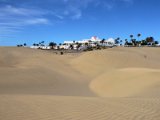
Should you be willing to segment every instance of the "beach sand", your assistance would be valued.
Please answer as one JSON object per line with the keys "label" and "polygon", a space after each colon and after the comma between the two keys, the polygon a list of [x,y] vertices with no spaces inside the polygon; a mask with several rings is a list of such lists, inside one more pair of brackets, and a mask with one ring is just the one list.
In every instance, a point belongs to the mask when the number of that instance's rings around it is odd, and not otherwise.
{"label": "beach sand", "polygon": [[99,120],[160,120],[160,55],[159,57],[160,48],[145,47],[135,48],[127,48],[119,47],[102,50],[92,51],[88,52],[59,55],[50,51],[38,50],[27,48],[5,47],[0,47],[0,120]]}

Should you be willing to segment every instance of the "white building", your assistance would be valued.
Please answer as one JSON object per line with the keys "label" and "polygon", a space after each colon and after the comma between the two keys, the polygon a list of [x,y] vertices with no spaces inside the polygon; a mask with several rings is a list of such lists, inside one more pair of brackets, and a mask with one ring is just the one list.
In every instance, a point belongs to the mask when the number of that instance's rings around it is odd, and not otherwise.
{"label": "white building", "polygon": [[96,42],[100,42],[102,40],[100,39],[96,36],[94,36],[89,39],[85,39],[78,41],[64,41],[64,44],[69,45],[67,44],[71,45],[69,44],[79,43],[83,44],[87,43]]}
{"label": "white building", "polygon": [[75,41],[64,41],[65,46],[66,45],[70,45],[75,43]]}
{"label": "white building", "polygon": [[49,46],[30,46],[30,48],[35,49],[39,49],[48,50],[52,48]]}
{"label": "white building", "polygon": [[[83,48],[84,46],[86,49],[86,42],[89,46],[93,47],[96,47],[98,45],[103,46],[107,46],[105,47],[110,46],[116,46],[114,45],[118,46],[115,44],[115,40],[112,38],[107,39],[103,41],[96,36],[94,36],[89,39],[85,39],[77,41],[64,41],[64,44],[57,46],[56,45],[53,49],[77,49],[78,47],[78,46]],[[52,48],[49,46],[31,46],[31,48],[38,49],[38,48],[43,49],[47,49],[45,50],[50,49]],[[76,43],[80,43],[81,44],[80,46]],[[71,47],[72,45],[72,48]]]}
{"label": "white building", "polygon": [[115,42],[116,41],[112,38],[107,39],[102,42],[104,43],[100,42],[103,41],[96,36],[94,36],[89,39],[85,39],[78,41],[64,41],[64,44],[67,45],[72,45],[76,43],[81,43],[83,45],[86,43],[91,44],[89,45],[93,47],[96,45],[93,43],[96,43],[103,46],[112,46],[116,45]]}
{"label": "white building", "polygon": [[114,46],[115,44],[115,40],[112,38],[108,38],[110,39],[106,39],[103,44],[105,45],[103,46]]}
{"label": "white building", "polygon": [[52,48],[49,46],[42,46],[41,49],[46,50],[50,50]]}

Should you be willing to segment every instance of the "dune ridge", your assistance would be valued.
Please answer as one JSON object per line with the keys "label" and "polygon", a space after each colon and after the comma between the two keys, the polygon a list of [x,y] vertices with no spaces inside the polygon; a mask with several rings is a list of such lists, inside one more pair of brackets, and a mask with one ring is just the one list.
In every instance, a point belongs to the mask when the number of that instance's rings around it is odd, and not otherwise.
{"label": "dune ridge", "polygon": [[103,97],[130,97],[138,95],[138,94],[142,94],[149,91],[149,89],[153,89],[152,88],[160,83],[160,71],[158,70],[152,69],[136,68],[130,69],[132,68],[128,68],[126,69],[114,70],[114,71],[109,73],[105,73],[102,75],[94,79],[90,84],[90,88],[94,91],[99,95]]}
{"label": "dune ridge", "polygon": [[12,119],[21,120],[48,120],[52,119],[57,120],[98,120],[96,119],[105,120],[156,120],[160,119],[160,78],[160,55],[159,57],[160,49],[158,48],[125,48],[119,47],[110,49],[79,53],[59,55],[56,54],[51,51],[36,50],[27,48],[1,47],[0,50],[0,120],[14,120]]}

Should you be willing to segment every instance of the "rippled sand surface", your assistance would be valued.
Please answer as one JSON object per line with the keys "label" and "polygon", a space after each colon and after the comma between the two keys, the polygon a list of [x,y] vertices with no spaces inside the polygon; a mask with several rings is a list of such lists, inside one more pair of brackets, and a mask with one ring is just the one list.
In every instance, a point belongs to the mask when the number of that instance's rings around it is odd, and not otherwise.
{"label": "rippled sand surface", "polygon": [[159,57],[160,48],[116,48],[73,54],[58,55],[50,51],[35,50],[27,48],[1,47],[0,50],[0,120],[98,120],[159,120],[160,118],[160,55]]}

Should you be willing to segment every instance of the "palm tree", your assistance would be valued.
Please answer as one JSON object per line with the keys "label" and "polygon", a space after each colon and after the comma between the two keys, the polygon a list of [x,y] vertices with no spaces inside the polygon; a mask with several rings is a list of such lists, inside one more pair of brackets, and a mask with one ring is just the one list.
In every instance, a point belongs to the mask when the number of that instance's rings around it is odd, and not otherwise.
{"label": "palm tree", "polygon": [[100,43],[104,44],[105,40],[104,38],[100,41]]}
{"label": "palm tree", "polygon": [[39,41],[39,46],[44,46],[44,42],[46,41],[41,41],[40,43]]}
{"label": "palm tree", "polygon": [[57,44],[53,42],[52,42],[50,42],[49,45],[51,48],[52,50]]}
{"label": "palm tree", "polygon": [[125,45],[128,45],[128,39],[125,39]]}
{"label": "palm tree", "polygon": [[70,48],[72,51],[74,48],[74,47],[71,43]]}
{"label": "palm tree", "polygon": [[36,46],[36,43],[33,43],[33,46]]}
{"label": "palm tree", "polygon": [[[141,36],[140,32],[138,35],[137,33],[137,37],[139,38]],[[138,39],[138,40],[139,40],[140,39]]]}
{"label": "palm tree", "polygon": [[135,45],[134,42],[133,37],[135,36],[131,35],[130,36],[133,47]]}
{"label": "palm tree", "polygon": [[130,35],[131,40],[132,40],[134,36],[132,35]]}
{"label": "palm tree", "polygon": [[122,47],[123,40],[120,40],[120,44]]}
{"label": "palm tree", "polygon": [[119,44],[121,42],[119,40],[121,39],[119,37],[115,39],[115,44]]}
{"label": "palm tree", "polygon": [[77,51],[81,46],[82,44],[77,42]]}
{"label": "palm tree", "polygon": [[26,42],[25,44],[24,42],[23,46],[27,46]]}
{"label": "palm tree", "polygon": [[151,44],[151,46],[154,42],[154,37],[147,37],[146,40],[147,44]]}
{"label": "palm tree", "polygon": [[136,41],[136,44],[139,46],[141,46],[141,41],[139,39],[141,35],[140,32],[138,35],[137,33],[138,41]]}
{"label": "palm tree", "polygon": [[120,40],[120,37],[118,37],[117,40]]}
{"label": "palm tree", "polygon": [[89,46],[89,43],[87,42],[86,41],[85,46]]}
{"label": "palm tree", "polygon": [[141,45],[147,45],[147,41],[146,40],[142,40],[141,43]]}

